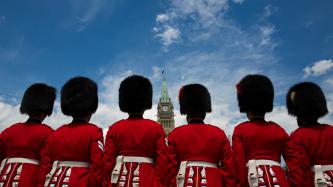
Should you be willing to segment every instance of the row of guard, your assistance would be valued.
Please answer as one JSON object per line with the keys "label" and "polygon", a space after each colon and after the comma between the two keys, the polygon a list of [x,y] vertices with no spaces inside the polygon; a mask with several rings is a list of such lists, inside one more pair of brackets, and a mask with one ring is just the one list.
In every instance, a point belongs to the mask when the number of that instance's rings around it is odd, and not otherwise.
{"label": "row of guard", "polygon": [[[41,122],[52,112],[56,89],[43,83],[34,84],[27,89],[23,97],[20,109],[21,113],[30,115],[26,122],[14,124],[0,133],[0,186],[25,187],[140,187],[165,186],[192,187],[258,187],[262,186],[273,187],[287,187],[291,186],[308,187],[315,187],[333,186],[333,126],[318,123],[318,119],[328,113],[325,96],[319,86],[309,82],[299,83],[290,88],[286,98],[288,113],[296,117],[299,128],[289,136],[278,124],[265,120],[265,114],[273,110],[274,90],[271,81],[263,75],[247,75],[237,85],[237,95],[240,112],[246,113],[249,120],[236,126],[232,138],[232,147],[223,130],[212,125],[203,123],[207,113],[212,112],[210,93],[203,85],[197,84],[186,85],[181,88],[179,94],[180,113],[186,115],[188,124],[174,129],[167,139],[160,124],[143,118],[144,111],[152,107],[152,85],[147,78],[137,75],[132,75],[123,80],[119,89],[119,106],[122,111],[128,113],[129,117],[110,126],[104,143],[101,128],[88,122],[98,107],[97,84],[85,77],[76,77],[68,81],[61,90],[61,109],[64,114],[73,117],[73,121],[54,130]],[[281,155],[283,156],[289,169],[287,173],[281,166]]]}

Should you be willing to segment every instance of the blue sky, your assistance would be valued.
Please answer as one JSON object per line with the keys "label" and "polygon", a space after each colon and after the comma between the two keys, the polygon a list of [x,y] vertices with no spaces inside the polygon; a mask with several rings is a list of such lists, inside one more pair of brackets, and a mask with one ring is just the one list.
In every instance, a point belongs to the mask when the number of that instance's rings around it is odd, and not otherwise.
{"label": "blue sky", "polygon": [[[300,81],[314,81],[323,88],[327,98],[330,111],[333,111],[333,25],[331,19],[333,15],[333,1],[325,0],[318,2],[308,0],[297,1],[260,0],[256,1],[242,0],[175,0],[162,1],[92,0],[43,1],[39,0],[24,2],[16,0],[2,0],[0,4],[0,78],[2,82],[0,86],[0,128],[2,129],[15,122],[27,118],[19,114],[18,109],[22,94],[29,85],[36,82],[45,82],[60,89],[64,82],[73,76],[82,75],[94,79],[99,85],[100,106],[92,121],[104,128],[127,115],[120,112],[117,105],[117,94],[119,83],[126,76],[135,73],[144,75],[150,78],[154,87],[154,105],[152,110],[146,112],[146,118],[156,118],[156,103],[160,94],[161,82],[161,70],[165,70],[169,88],[169,94],[174,102],[177,125],[185,124],[184,116],[179,116],[177,98],[179,86],[190,83],[203,83],[211,92],[213,104],[213,113],[207,116],[207,122],[223,128],[229,135],[236,124],[246,119],[243,113],[239,115],[234,85],[245,75],[251,73],[260,73],[269,76],[274,83],[276,94],[274,112],[267,117],[277,122],[289,132],[296,128],[295,120],[286,114],[284,98],[289,87]],[[58,102],[53,116],[46,121],[55,127],[70,120],[61,114]],[[320,121],[333,124],[333,116],[331,114]]]}

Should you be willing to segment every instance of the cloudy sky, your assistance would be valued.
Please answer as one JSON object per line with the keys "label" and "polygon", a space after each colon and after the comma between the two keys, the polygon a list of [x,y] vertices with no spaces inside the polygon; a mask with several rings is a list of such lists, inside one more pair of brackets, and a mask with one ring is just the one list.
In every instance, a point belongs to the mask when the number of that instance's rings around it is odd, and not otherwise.
{"label": "cloudy sky", "polygon": [[[27,117],[18,112],[20,101],[24,91],[31,83],[42,82],[55,86],[59,92],[65,81],[74,76],[80,75],[90,77],[99,84],[99,109],[91,121],[104,128],[127,115],[120,112],[117,104],[119,83],[125,77],[132,74],[141,74],[150,78],[154,87],[154,107],[145,113],[145,117],[156,120],[156,105],[161,92],[161,71],[165,70],[170,95],[175,105],[175,117],[177,126],[185,123],[185,117],[179,114],[177,95],[181,85],[192,83],[201,83],[208,87],[212,96],[213,112],[207,116],[206,122],[216,125],[231,134],[235,125],[245,119],[245,115],[238,112],[235,88],[235,84],[247,74],[260,73],[271,77],[275,87],[275,110],[266,118],[277,122],[289,132],[297,128],[294,118],[287,115],[284,98],[289,87],[300,81],[312,81],[318,83],[323,89],[328,100],[329,110],[333,112],[333,26],[332,22],[333,12],[333,0],[323,0],[319,2],[308,0],[291,1],[263,0],[254,1],[244,0],[149,0],[132,1],[126,0],[62,0],[58,1],[42,0],[29,1],[9,0],[1,0],[0,5],[0,99],[0,131],[15,122],[24,121]],[[58,96],[54,114],[45,121],[55,128],[71,120],[60,112]],[[320,121],[333,124],[333,115],[331,113]]]}

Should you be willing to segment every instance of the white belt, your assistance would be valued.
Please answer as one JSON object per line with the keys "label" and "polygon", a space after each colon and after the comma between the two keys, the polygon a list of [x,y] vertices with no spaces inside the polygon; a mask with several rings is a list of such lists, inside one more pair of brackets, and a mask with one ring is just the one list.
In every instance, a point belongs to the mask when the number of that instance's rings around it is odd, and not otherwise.
{"label": "white belt", "polygon": [[325,177],[324,174],[325,171],[333,171],[333,165],[313,165],[315,166],[311,167],[311,170],[315,173],[314,180],[315,187],[327,187],[327,185],[328,185]]}
{"label": "white belt", "polygon": [[7,158],[3,159],[2,163],[1,161],[0,172],[1,172],[7,163],[19,163],[39,165],[40,162],[37,160],[28,158],[18,157],[15,157],[11,158]]}
{"label": "white belt", "polygon": [[139,163],[147,163],[154,164],[154,160],[153,159],[148,157],[132,156],[125,156],[121,155],[116,158],[116,164],[112,172],[111,177],[111,183],[116,184],[118,181],[119,175],[120,177],[120,172],[121,168],[124,163],[134,163],[132,162]]}
{"label": "white belt", "polygon": [[185,178],[186,168],[189,167],[204,167],[217,168],[217,164],[209,162],[199,161],[182,161],[180,165],[179,170],[177,176],[177,187],[182,187],[184,186]]}
{"label": "white belt", "polygon": [[276,166],[280,166],[280,163],[277,162],[272,160],[265,160],[259,159],[261,160],[256,160],[252,159],[254,160],[249,160],[246,166],[248,167],[248,178],[249,186],[252,187],[258,187],[258,178],[257,167],[261,165]]}
{"label": "white belt", "polygon": [[46,187],[48,186],[51,179],[57,168],[62,167],[80,167],[89,168],[90,166],[91,165],[87,162],[70,161],[54,161],[52,167],[51,171],[47,174],[46,179],[44,185]]}
{"label": "white belt", "polygon": [[91,165],[87,162],[70,161],[58,161],[58,162],[57,166],[60,167],[82,167],[89,168],[90,166]]}

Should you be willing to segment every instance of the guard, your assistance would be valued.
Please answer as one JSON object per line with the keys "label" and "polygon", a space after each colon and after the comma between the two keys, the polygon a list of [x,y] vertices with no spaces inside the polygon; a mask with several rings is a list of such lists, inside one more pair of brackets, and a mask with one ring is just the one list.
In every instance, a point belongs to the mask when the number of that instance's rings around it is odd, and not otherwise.
{"label": "guard", "polygon": [[100,187],[101,183],[103,144],[103,137],[101,128],[88,122],[92,115],[96,111],[98,104],[97,87],[96,83],[89,79],[84,77],[76,77],[69,80],[63,87],[61,91],[61,109],[64,114],[72,117],[73,119],[71,123],[63,125],[52,133],[47,140],[46,145],[41,154],[42,159],[40,172],[39,187],[55,187],[59,186],[74,187]]}
{"label": "guard", "polygon": [[0,136],[0,151],[1,149],[0,158],[1,162],[0,171],[0,186],[13,186],[36,187],[38,183],[38,175],[39,165],[41,157],[40,156],[41,150],[44,145],[47,138],[53,130],[47,125],[42,123],[46,117],[52,114],[53,106],[56,95],[56,89],[43,83],[37,83],[30,86],[25,92],[21,103],[20,110],[21,114],[26,114],[30,117],[25,123],[16,123],[3,131]]}
{"label": "guard", "polygon": [[233,133],[232,142],[232,147],[234,152],[237,171],[238,186],[243,187],[271,187],[275,186],[284,187],[289,187],[289,185],[285,175],[285,172],[280,165],[280,160],[281,156],[284,152],[289,137],[285,130],[275,123],[270,121],[266,121],[265,114],[272,111],[273,107],[274,91],[272,83],[268,77],[261,75],[246,75],[237,85],[237,94],[239,109],[241,113],[246,113],[249,120],[236,126]]}
{"label": "guard", "polygon": [[288,113],[296,117],[299,128],[291,134],[291,140],[288,147],[286,162],[290,170],[289,178],[292,185],[306,187],[322,187],[333,186],[333,127],[330,125],[318,123],[318,118],[325,116],[328,112],[326,101],[324,94],[319,86],[311,82],[302,82],[291,87],[286,97]]}
{"label": "guard", "polygon": [[167,146],[165,142],[165,134],[161,125],[151,120],[143,118],[144,111],[152,107],[152,86],[149,80],[142,76],[136,75],[132,75],[123,80],[120,85],[119,92],[119,104],[120,110],[129,114],[128,118],[117,122],[110,126],[106,137],[104,158],[103,159],[104,172],[103,177],[103,186],[108,187],[114,186],[121,187],[126,187],[130,186],[141,187],[167,186],[168,178],[168,157]]}
{"label": "guard", "polygon": [[234,161],[229,141],[224,132],[224,131],[217,127],[204,123],[204,120],[207,112],[211,112],[211,99],[207,88],[199,84],[191,84],[182,87],[179,93],[180,113],[186,115],[187,124],[174,129],[169,135],[168,140],[171,167],[170,174],[170,187],[178,186],[179,187],[220,187],[224,186],[233,187],[235,186]]}

